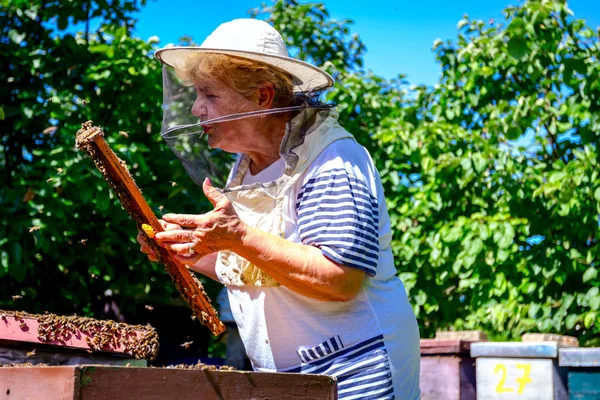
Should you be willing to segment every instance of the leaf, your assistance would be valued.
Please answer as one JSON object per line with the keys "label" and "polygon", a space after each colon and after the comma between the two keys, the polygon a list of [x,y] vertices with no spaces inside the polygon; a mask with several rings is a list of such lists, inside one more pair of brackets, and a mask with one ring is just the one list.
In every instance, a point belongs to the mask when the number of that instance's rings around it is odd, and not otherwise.
{"label": "leaf", "polygon": [[516,36],[512,36],[507,43],[509,55],[515,59],[519,60],[523,58],[524,56],[528,54],[529,50],[526,40],[522,37]]}
{"label": "leaf", "polygon": [[505,249],[509,247],[512,243],[515,235],[515,232],[513,228],[509,223],[505,223],[504,225],[503,223],[503,230],[500,234],[500,238],[497,242],[499,248],[501,249]]}
{"label": "leaf", "polygon": [[593,325],[597,314],[593,311],[587,312],[584,318],[584,325],[586,328],[590,328]]}
{"label": "leaf", "polygon": [[598,274],[598,273],[597,269],[593,267],[590,267],[584,272],[583,277],[583,283],[585,283],[596,278]]}
{"label": "leaf", "polygon": [[487,166],[488,162],[487,159],[485,159],[481,153],[475,153],[473,156],[473,162],[475,171],[480,174],[484,171]]}
{"label": "leaf", "polygon": [[576,324],[579,320],[579,316],[576,314],[569,314],[565,320],[565,324],[566,328],[570,330],[574,328]]}
{"label": "leaf", "polygon": [[7,252],[5,251],[0,251],[0,266],[3,268],[0,268],[0,277],[1,277],[7,274],[9,270],[9,256]]}
{"label": "leaf", "polygon": [[594,193],[594,197],[599,203],[600,201],[600,187],[596,188],[596,189]]}
{"label": "leaf", "polygon": [[4,120],[5,119],[5,115],[3,110],[1,106],[0,109],[0,120]]}

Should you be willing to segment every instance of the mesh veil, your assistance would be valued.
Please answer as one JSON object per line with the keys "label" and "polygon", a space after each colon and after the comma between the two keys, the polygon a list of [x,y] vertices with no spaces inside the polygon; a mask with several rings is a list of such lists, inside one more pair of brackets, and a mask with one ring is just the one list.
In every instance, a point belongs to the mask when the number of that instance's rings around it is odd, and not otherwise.
{"label": "mesh veil", "polygon": [[161,135],[165,141],[180,161],[188,174],[197,185],[201,187],[205,178],[209,177],[214,185],[218,187],[224,187],[227,177],[236,156],[217,149],[211,149],[208,144],[205,129],[220,123],[284,113],[298,113],[308,108],[329,109],[330,106],[315,103],[302,94],[297,94],[297,105],[292,106],[224,115],[203,120],[193,114],[192,109],[198,96],[196,88],[192,85],[186,85],[177,75],[174,69],[163,65],[163,119],[161,131]]}

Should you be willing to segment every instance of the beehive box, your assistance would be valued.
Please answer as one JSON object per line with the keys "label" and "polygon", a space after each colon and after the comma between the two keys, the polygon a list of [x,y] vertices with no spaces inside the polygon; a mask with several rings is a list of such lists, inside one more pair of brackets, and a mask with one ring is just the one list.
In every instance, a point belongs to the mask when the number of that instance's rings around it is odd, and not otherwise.
{"label": "beehive box", "polygon": [[68,366],[36,367],[8,367],[0,368],[0,399],[15,400],[29,400],[33,399],[56,400],[128,400],[133,399],[156,400],[174,399],[233,400],[253,399],[304,400],[337,400],[337,382],[335,378],[323,375],[311,375],[191,369],[141,368],[106,366]]}
{"label": "beehive box", "polygon": [[423,400],[476,400],[475,362],[470,355],[470,341],[458,340],[421,339],[421,360],[420,379],[421,395]]}
{"label": "beehive box", "polygon": [[20,312],[0,310],[0,365],[29,363],[28,364],[66,365],[81,364],[146,365],[146,359],[152,360],[156,355],[158,348],[158,337],[156,332],[151,326],[130,325],[109,320],[104,321],[90,318],[74,316],[59,316],[51,314],[36,315]]}
{"label": "beehive box", "polygon": [[476,359],[477,399],[490,400],[564,400],[568,399],[567,386],[567,369],[558,365],[558,356],[559,344],[555,341],[546,341],[544,342],[502,342],[472,343],[471,348],[471,356]]}
{"label": "beehive box", "polygon": [[600,399],[600,348],[567,348],[559,350],[559,366],[568,368],[568,380],[569,396],[570,400],[596,400]]}

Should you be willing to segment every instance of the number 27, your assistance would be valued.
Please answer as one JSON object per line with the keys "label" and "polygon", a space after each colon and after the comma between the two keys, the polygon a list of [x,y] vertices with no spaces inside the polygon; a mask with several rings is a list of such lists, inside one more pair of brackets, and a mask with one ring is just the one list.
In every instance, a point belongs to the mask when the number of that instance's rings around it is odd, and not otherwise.
{"label": "number 27", "polygon": [[[496,393],[505,393],[514,392],[515,389],[512,387],[505,387],[507,371],[505,364],[497,364],[494,369],[494,373],[500,373],[501,377],[499,382],[496,388]],[[516,368],[523,369],[523,375],[519,378],[515,379],[519,386],[516,393],[523,394],[524,389],[527,384],[532,382],[530,376],[531,368],[531,364],[516,364]]]}

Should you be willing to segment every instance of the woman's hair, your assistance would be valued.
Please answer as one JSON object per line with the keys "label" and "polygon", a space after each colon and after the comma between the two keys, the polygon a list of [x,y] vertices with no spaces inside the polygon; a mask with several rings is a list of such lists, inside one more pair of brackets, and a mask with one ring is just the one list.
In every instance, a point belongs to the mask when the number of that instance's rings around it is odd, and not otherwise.
{"label": "woman's hair", "polygon": [[183,80],[185,84],[192,85],[199,79],[206,77],[217,78],[249,100],[253,100],[257,89],[265,82],[272,83],[274,91],[273,107],[286,107],[294,104],[293,81],[291,75],[284,71],[266,64],[243,58],[229,55],[214,53],[200,53],[191,57],[183,68],[177,70],[177,75]]}

